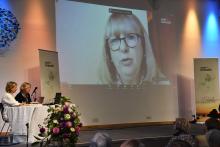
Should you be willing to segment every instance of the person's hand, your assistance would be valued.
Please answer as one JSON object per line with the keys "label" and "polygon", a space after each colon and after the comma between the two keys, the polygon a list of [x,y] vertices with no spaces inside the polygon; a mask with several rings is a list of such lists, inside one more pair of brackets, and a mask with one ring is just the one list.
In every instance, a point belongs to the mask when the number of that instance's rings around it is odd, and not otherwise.
{"label": "person's hand", "polygon": [[19,106],[23,106],[25,104],[23,103],[19,103],[18,107]]}
{"label": "person's hand", "polygon": [[24,106],[29,104],[24,103],[20,103],[19,106]]}

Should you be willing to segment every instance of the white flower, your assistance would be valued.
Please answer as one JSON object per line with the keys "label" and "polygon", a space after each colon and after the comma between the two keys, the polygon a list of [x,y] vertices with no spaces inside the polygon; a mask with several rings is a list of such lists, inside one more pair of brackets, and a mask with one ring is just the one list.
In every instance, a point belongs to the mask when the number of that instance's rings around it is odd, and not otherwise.
{"label": "white flower", "polygon": [[75,112],[73,113],[74,117],[76,117],[76,113]]}
{"label": "white flower", "polygon": [[61,108],[60,107],[56,107],[55,109],[55,113],[59,112],[60,110],[61,112]]}
{"label": "white flower", "polygon": [[69,106],[68,111],[71,112],[72,112],[72,110]]}
{"label": "white flower", "polygon": [[71,132],[75,132],[75,130],[72,126],[70,129]]}
{"label": "white flower", "polygon": [[53,120],[54,125],[55,124],[58,124],[58,121],[57,120]]}

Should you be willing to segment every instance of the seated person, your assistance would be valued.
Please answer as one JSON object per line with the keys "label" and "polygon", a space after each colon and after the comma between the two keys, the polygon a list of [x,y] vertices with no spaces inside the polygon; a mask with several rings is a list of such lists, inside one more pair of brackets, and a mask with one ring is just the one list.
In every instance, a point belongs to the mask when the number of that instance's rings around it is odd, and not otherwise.
{"label": "seated person", "polygon": [[214,129],[220,129],[220,123],[219,119],[220,117],[216,109],[214,109],[206,116],[210,117],[205,121],[205,124],[207,128],[208,131]]}
{"label": "seated person", "polygon": [[197,135],[196,137],[199,143],[199,147],[206,147],[210,146],[208,144],[208,139],[207,141],[208,136],[212,133],[213,129],[215,131],[220,129],[220,122],[219,120],[220,116],[217,110],[216,109],[212,109],[212,112],[211,110],[207,116],[210,117],[205,121],[206,133],[202,135]]}
{"label": "seated person", "polygon": [[208,141],[209,147],[220,147],[220,131],[216,129],[212,129],[214,130],[209,131],[206,135]]}
{"label": "seated person", "polygon": [[141,142],[138,140],[134,139],[130,139],[125,141],[119,146],[122,147],[145,147],[145,145]]}
{"label": "seated person", "polygon": [[175,126],[174,127],[176,132],[175,132],[173,136],[168,143],[167,147],[171,147],[173,146],[173,142],[177,141],[175,140],[180,140],[186,142],[193,147],[197,147],[198,145],[198,141],[194,136],[190,134],[190,131],[191,127],[188,121],[184,118],[177,118],[175,124]]}
{"label": "seated person", "polygon": [[30,93],[31,88],[31,84],[26,82],[24,82],[20,87],[20,91],[16,96],[15,98],[17,102],[18,101],[20,103],[30,103],[31,102],[31,98],[29,93]]}
{"label": "seated person", "polygon": [[104,132],[97,132],[92,139],[90,144],[89,147],[111,147],[112,145],[111,146],[112,140],[108,134]]}
{"label": "seated person", "polygon": [[[2,100],[1,102],[4,108],[7,107],[13,106],[17,106],[21,105],[20,103],[16,101],[14,96],[12,95],[16,92],[17,88],[17,83],[12,81],[11,81],[6,84],[6,88],[5,89],[6,93],[3,95]],[[8,119],[6,109],[4,109],[2,115],[4,116],[2,116],[5,122]]]}

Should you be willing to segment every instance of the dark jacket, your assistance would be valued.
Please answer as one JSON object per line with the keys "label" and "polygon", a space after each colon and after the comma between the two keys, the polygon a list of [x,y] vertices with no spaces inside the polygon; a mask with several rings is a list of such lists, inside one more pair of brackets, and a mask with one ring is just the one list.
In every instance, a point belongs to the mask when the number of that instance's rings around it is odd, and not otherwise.
{"label": "dark jacket", "polygon": [[25,102],[26,103],[30,103],[31,101],[31,99],[30,94],[27,94],[26,97],[23,96],[21,92],[19,92],[16,96],[15,98],[17,102],[18,101],[20,103]]}

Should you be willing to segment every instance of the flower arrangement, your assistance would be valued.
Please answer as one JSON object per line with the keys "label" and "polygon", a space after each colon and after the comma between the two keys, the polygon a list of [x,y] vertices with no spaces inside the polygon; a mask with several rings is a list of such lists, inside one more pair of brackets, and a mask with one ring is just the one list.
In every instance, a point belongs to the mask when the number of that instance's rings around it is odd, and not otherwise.
{"label": "flower arrangement", "polygon": [[57,146],[74,146],[78,139],[79,133],[82,126],[82,122],[81,124],[79,117],[81,115],[77,112],[75,104],[72,104],[69,99],[65,97],[61,97],[60,102],[60,104],[57,104],[53,106],[50,106],[48,110],[48,116],[45,120],[44,125],[46,126],[39,125],[39,132],[40,130],[39,136],[35,136],[35,138],[39,141],[37,141],[31,145],[35,145],[41,143],[41,146],[47,146],[50,144],[55,143],[59,145]]}

